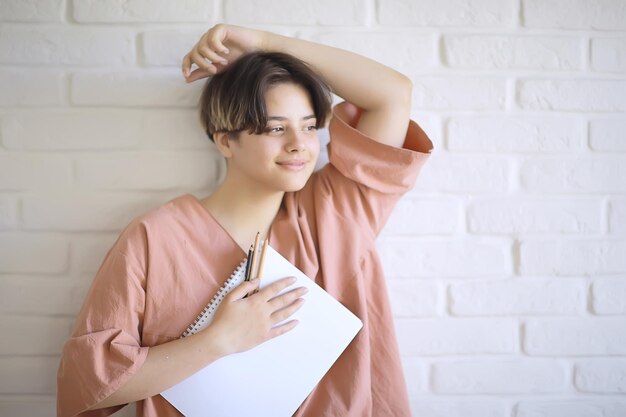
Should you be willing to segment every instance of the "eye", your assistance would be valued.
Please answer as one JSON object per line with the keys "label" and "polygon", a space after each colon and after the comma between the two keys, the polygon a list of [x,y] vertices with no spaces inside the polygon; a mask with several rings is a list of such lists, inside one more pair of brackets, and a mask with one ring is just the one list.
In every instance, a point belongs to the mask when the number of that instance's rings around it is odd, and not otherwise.
{"label": "eye", "polygon": [[309,125],[304,128],[305,131],[312,131],[317,130],[317,127],[314,125]]}
{"label": "eye", "polygon": [[283,131],[284,130],[282,126],[276,126],[274,127],[267,127],[265,130],[266,132],[271,133],[279,133]]}

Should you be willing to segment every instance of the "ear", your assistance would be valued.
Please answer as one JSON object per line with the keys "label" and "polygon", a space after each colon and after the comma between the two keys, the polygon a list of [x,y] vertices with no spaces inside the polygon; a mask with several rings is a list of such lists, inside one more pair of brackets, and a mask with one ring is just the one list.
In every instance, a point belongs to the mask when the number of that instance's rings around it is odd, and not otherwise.
{"label": "ear", "polygon": [[217,132],[213,134],[214,142],[220,152],[226,158],[232,157],[231,145],[230,141],[229,134],[225,132]]}

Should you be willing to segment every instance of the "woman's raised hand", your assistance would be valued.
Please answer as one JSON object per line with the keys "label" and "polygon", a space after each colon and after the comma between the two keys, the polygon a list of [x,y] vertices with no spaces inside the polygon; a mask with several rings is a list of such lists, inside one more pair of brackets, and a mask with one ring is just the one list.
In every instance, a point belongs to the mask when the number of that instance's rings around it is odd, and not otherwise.
{"label": "woman's raised hand", "polygon": [[[214,338],[213,342],[217,344],[223,354],[228,354],[245,351],[265,341],[283,334],[292,329],[299,323],[295,319],[275,326],[288,318],[303,305],[304,299],[300,298],[308,291],[305,287],[300,287],[278,295],[282,291],[290,286],[296,281],[292,278],[284,278],[273,283],[253,294],[252,293],[259,285],[258,279],[243,283],[229,293],[221,303],[210,326],[206,330],[210,330],[210,337]],[[248,293],[253,295],[243,298]]]}
{"label": "woman's raised hand", "polygon": [[[217,24],[204,34],[192,49],[183,59],[182,66],[183,75],[188,83],[189,82],[208,77],[220,72],[230,64],[246,53],[262,49],[265,32],[224,24]],[[191,68],[194,63],[198,67],[192,71]]]}

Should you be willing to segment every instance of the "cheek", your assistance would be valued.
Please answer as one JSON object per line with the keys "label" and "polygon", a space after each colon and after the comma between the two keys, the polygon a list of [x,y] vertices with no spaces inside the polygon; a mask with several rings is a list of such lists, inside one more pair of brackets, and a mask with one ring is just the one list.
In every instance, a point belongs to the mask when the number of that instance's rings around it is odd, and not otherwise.
{"label": "cheek", "polygon": [[318,156],[319,156],[321,149],[321,142],[319,138],[320,137],[315,137],[309,147],[311,153],[317,157]]}

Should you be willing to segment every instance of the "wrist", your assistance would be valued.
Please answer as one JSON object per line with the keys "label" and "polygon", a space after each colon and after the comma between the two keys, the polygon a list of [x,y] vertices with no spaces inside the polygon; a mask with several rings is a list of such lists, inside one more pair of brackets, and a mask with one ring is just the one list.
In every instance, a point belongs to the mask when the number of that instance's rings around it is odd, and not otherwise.
{"label": "wrist", "polygon": [[284,44],[286,37],[280,35],[272,32],[263,31],[261,32],[259,46],[262,51],[267,52],[284,52],[282,47]]}
{"label": "wrist", "polygon": [[224,332],[220,327],[212,324],[196,335],[201,337],[201,342],[203,349],[209,350],[212,356],[216,359],[226,356],[232,353],[230,350],[230,345]]}

